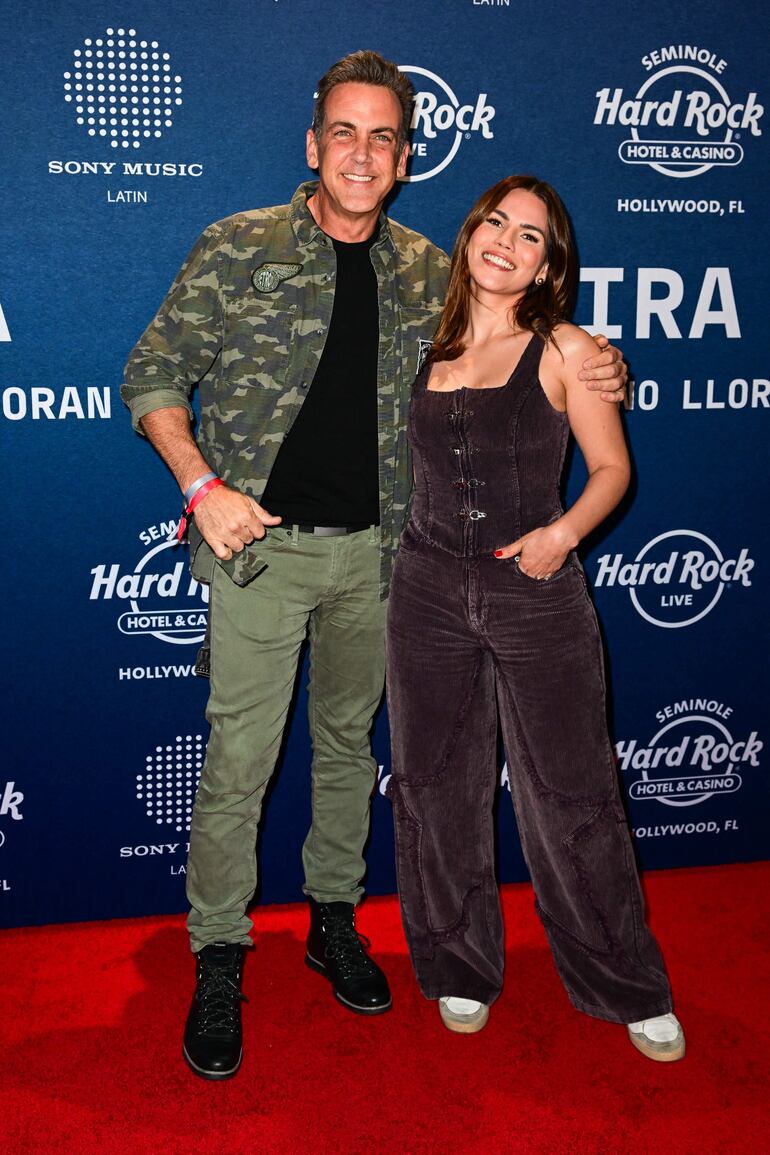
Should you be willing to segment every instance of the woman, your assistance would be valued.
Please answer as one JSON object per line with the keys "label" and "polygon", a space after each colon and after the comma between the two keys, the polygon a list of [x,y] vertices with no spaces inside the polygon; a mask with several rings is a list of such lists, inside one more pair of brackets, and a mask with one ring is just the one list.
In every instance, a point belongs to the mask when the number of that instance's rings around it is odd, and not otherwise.
{"label": "woman", "polygon": [[[418,980],[425,996],[438,1000],[442,1021],[451,1031],[480,1031],[503,984],[502,926],[494,869],[492,809],[496,780],[497,709],[500,713],[521,840],[556,966],[574,1006],[590,1015],[628,1025],[632,1042],[650,1058],[673,1061],[684,1054],[683,1032],[672,1012],[670,990],[659,948],[644,922],[642,898],[606,726],[601,643],[575,547],[616,507],[628,485],[629,463],[618,413],[578,382],[577,373],[594,342],[582,330],[565,322],[577,266],[566,211],[551,186],[529,176],[510,176],[482,195],[462,226],[454,252],[447,303],[430,356],[415,381],[409,422],[417,489],[395,566],[388,618],[388,688],[394,759],[392,781],[402,915]],[[560,506],[559,483],[570,428],[585,458],[589,477],[581,496],[566,513]]]}

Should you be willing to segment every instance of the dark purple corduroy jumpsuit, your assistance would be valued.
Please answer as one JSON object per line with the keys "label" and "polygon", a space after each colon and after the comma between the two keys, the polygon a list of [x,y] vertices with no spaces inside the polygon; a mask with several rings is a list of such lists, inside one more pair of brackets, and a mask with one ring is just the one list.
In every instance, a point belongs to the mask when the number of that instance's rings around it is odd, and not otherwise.
{"label": "dark purple corduroy jumpsuit", "polygon": [[560,516],[559,483],[569,431],[567,417],[550,406],[537,378],[543,343],[533,336],[509,381],[502,388],[429,391],[427,366],[416,379],[411,405],[410,439],[414,455],[416,492],[395,565],[388,615],[388,698],[393,747],[392,797],[396,825],[397,865],[403,920],[419,984],[426,997],[456,996],[492,1003],[502,989],[504,959],[502,925],[494,869],[492,805],[495,792],[497,714],[499,710],[520,837],[533,882],[537,909],[570,1000],[581,1011],[618,1023],[634,1022],[671,1011],[670,991],[660,951],[645,923],[641,892],[606,726],[602,651],[596,619],[579,562],[572,554],[548,582],[521,573],[514,559],[495,559],[494,551]]}

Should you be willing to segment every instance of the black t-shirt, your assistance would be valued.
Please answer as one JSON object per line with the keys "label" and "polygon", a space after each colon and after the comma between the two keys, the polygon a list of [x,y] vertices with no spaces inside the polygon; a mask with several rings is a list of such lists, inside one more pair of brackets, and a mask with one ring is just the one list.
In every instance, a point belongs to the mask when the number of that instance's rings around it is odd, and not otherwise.
{"label": "black t-shirt", "polygon": [[378,285],[369,250],[375,236],[363,242],[347,243],[332,239],[337,258],[334,306],[326,342],[318,368],[301,409],[276,458],[261,502],[271,514],[282,516],[284,522],[334,526],[379,524],[377,381],[379,329]]}

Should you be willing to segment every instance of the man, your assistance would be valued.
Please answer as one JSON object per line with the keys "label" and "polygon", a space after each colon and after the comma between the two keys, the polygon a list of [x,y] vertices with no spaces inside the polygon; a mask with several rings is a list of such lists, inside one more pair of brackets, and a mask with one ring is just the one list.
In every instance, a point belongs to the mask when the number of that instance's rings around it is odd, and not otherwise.
{"label": "man", "polygon": [[[211,733],[193,817],[187,880],[191,945],[197,957],[197,985],[185,1031],[184,1056],[195,1074],[215,1080],[233,1076],[241,1063],[240,987],[244,947],[251,945],[246,907],[256,887],[255,843],[262,799],[277,759],[303,639],[310,640],[309,720],[313,747],[313,822],[302,852],[310,914],[306,963],[330,980],[336,999],[356,1013],[381,1014],[392,1004],[385,975],[366,953],[355,929],[354,910],[362,895],[363,855],[376,772],[368,735],[384,682],[383,629],[390,568],[412,484],[404,426],[411,383],[437,323],[447,281],[448,257],[424,238],[386,218],[382,204],[407,165],[412,90],[398,68],[372,52],[357,52],[334,65],[321,81],[305,150],[320,181],[299,187],[290,204],[236,215],[206,229],[129,360],[123,392],[136,427],[146,434],[180,484],[189,518],[193,574],[210,584],[211,691],[207,712]],[[593,387],[622,391],[624,368],[611,348],[585,365]],[[196,383],[202,396],[197,445],[191,433],[189,394]]]}

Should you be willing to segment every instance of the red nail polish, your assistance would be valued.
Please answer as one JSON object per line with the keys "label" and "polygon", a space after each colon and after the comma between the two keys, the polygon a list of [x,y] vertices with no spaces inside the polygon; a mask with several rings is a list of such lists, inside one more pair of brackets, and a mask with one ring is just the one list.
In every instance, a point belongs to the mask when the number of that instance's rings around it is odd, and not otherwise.
{"label": "red nail polish", "polygon": [[503,556],[503,550],[502,549],[494,551],[494,556],[499,558]]}

